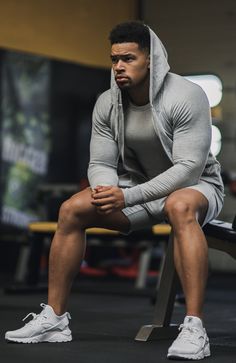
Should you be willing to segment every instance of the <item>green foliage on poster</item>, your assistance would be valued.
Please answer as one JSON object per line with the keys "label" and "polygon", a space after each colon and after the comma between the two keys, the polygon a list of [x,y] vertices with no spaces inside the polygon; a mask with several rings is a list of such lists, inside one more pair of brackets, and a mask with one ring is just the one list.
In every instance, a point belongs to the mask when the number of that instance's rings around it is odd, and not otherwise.
{"label": "green foliage on poster", "polygon": [[2,140],[2,157],[3,165],[2,169],[3,183],[2,212],[1,216],[3,223],[15,225],[24,228],[31,220],[36,220],[41,217],[37,214],[37,194],[39,184],[43,182],[47,173],[48,161],[48,157],[50,150],[50,135],[49,102],[50,89],[49,84],[50,72],[49,61],[45,60],[40,57],[12,52],[6,52],[4,59],[2,73],[2,130],[1,134]]}

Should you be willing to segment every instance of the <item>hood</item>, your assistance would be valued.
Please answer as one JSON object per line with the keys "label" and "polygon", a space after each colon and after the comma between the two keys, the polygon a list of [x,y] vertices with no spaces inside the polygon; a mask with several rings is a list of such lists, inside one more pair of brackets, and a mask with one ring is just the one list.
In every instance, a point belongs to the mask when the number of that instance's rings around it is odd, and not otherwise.
{"label": "hood", "polygon": [[[161,41],[153,31],[148,27],[150,34],[150,85],[149,94],[150,104],[155,99],[163,84],[165,78],[170,68],[167,59],[167,53],[165,48]],[[115,81],[113,70],[111,72],[111,91],[112,103],[116,105],[116,102],[121,103],[121,92]]]}
{"label": "hood", "polygon": [[150,101],[152,102],[156,97],[163,84],[165,78],[170,68],[167,59],[167,53],[165,48],[161,41],[153,31],[149,28],[151,45],[150,48],[150,87],[149,91]]}

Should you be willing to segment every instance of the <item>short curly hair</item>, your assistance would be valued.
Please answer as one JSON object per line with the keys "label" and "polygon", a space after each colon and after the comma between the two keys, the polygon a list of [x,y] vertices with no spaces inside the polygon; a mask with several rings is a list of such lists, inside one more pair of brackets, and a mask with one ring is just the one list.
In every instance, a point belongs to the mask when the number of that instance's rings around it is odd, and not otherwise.
{"label": "short curly hair", "polygon": [[119,43],[134,42],[138,44],[140,49],[147,50],[150,52],[150,35],[149,30],[147,26],[141,22],[137,21],[132,21],[128,22],[124,22],[117,25],[112,29],[110,33],[109,38],[111,45]]}

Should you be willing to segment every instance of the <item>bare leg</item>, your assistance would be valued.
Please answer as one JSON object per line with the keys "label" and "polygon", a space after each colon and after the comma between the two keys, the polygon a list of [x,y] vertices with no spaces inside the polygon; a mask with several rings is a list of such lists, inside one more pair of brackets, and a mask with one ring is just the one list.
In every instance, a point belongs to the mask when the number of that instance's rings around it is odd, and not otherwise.
{"label": "bare leg", "polygon": [[73,280],[78,272],[84,256],[86,246],[85,235],[85,229],[89,227],[100,227],[113,229],[117,229],[123,232],[127,232],[129,228],[129,222],[126,216],[121,212],[117,212],[104,216],[96,212],[96,208],[91,203],[91,191],[89,188],[79,193],[78,193],[62,204],[59,215],[58,227],[53,239],[50,252],[49,265],[49,281],[48,304],[53,307],[56,314],[61,315],[66,311],[68,298]]}
{"label": "bare leg", "polygon": [[186,314],[202,318],[203,312],[203,306],[206,282],[208,273],[208,249],[206,240],[199,223],[203,222],[208,206],[208,200],[199,192],[192,189],[182,189],[171,194],[167,199],[165,207],[166,212],[173,229],[174,235],[174,254],[175,266],[181,282],[185,296],[186,302]]}

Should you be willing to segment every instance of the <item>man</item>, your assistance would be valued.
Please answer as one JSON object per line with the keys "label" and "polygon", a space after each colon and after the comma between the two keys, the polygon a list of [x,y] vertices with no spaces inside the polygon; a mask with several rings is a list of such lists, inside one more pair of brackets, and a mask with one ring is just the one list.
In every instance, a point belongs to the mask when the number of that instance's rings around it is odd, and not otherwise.
{"label": "man", "polygon": [[[151,29],[141,23],[130,22],[117,25],[110,33],[112,70],[111,81],[111,88],[100,96],[94,108],[90,161],[88,175],[91,187],[73,196],[62,205],[59,214],[58,227],[52,243],[49,264],[49,290],[48,305],[41,304],[44,310],[38,315],[34,314],[33,319],[21,329],[6,333],[6,340],[20,342],[39,342],[43,341],[56,342],[68,341],[72,339],[69,323],[70,314],[66,312],[68,297],[73,279],[78,272],[85,251],[85,229],[89,227],[101,227],[115,229],[125,233],[152,225],[166,219],[171,224],[174,235],[174,256],[176,268],[181,281],[186,300],[186,315],[179,335],[167,352],[169,358],[201,359],[210,355],[209,341],[202,322],[204,292],[207,276],[207,244],[201,226],[217,216],[223,204],[223,187],[220,175],[220,166],[210,152],[211,136],[211,123],[209,105],[206,96],[200,87],[169,71],[166,52],[161,42]],[[122,160],[126,175],[118,176],[118,160]]]}

